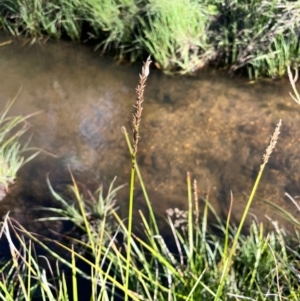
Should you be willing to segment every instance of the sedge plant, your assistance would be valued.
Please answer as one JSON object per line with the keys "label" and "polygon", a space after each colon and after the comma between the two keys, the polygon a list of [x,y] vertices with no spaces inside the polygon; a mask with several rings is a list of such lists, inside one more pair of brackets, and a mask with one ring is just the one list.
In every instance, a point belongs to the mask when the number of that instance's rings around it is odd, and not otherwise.
{"label": "sedge plant", "polygon": [[131,250],[132,228],[133,207],[134,197],[135,178],[136,166],[136,162],[137,150],[139,138],[139,132],[142,114],[143,108],[144,96],[144,92],[146,81],[150,72],[149,68],[151,63],[150,55],[142,67],[142,72],[140,75],[139,83],[136,89],[137,98],[134,107],[134,111],[132,121],[133,129],[133,141],[131,157],[131,171],[130,184],[129,201],[128,222],[127,245],[126,273],[125,280],[125,301],[128,301],[128,286],[129,280],[130,260]]}

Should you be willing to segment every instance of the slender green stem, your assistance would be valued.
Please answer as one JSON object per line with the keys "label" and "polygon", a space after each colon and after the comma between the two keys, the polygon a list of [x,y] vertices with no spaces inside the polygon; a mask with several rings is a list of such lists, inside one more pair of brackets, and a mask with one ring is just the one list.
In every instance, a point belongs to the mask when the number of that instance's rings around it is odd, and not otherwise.
{"label": "slender green stem", "polygon": [[225,279],[227,278],[233,256],[235,253],[238,241],[247,216],[251,205],[258,187],[260,181],[265,167],[274,148],[277,142],[278,137],[280,133],[281,121],[280,120],[272,136],[269,144],[263,157],[263,162],[260,167],[260,169],[253,187],[249,198],[244,211],[237,231],[234,237],[231,249],[227,258],[226,259],[224,255],[224,264],[223,271],[216,295],[214,301],[218,301],[222,293],[225,283]]}
{"label": "slender green stem", "polygon": [[[155,235],[159,234],[159,232],[156,220],[150,200],[141,174],[138,165],[136,161],[135,164],[135,170],[139,180],[146,202],[149,212],[150,216],[150,220],[152,225],[153,226],[155,231],[154,230]],[[122,127],[122,131],[124,134],[129,150],[132,156],[132,152],[133,152],[128,133],[125,127]]]}
{"label": "slender green stem", "polygon": [[247,203],[246,207],[244,211],[237,231],[234,237],[233,243],[228,256],[224,261],[223,273],[218,288],[214,301],[215,301],[219,300],[223,290],[223,288],[225,284],[225,280],[227,277],[232,259],[233,255],[234,255],[239,238],[247,216],[251,205],[253,200],[260,181],[263,171],[265,166],[263,165],[260,170],[257,177],[254,185]]}
{"label": "slender green stem", "polygon": [[192,200],[192,196],[191,179],[189,171],[187,174],[187,180],[188,198],[188,230],[189,248],[189,260],[190,264],[193,264],[193,259],[192,261],[194,248],[193,234],[194,236],[193,225],[193,211]]}
{"label": "slender green stem", "polygon": [[129,272],[130,264],[131,250],[132,228],[133,209],[134,193],[136,162],[136,158],[139,136],[139,129],[141,121],[142,113],[143,109],[144,95],[145,84],[150,71],[149,72],[149,67],[152,61],[149,55],[146,62],[143,65],[141,74],[139,76],[139,82],[136,91],[137,96],[135,105],[134,106],[135,109],[132,115],[133,135],[133,142],[131,154],[132,158],[131,174],[130,185],[129,208],[128,217],[127,245],[126,267],[125,284],[125,301],[128,301]]}
{"label": "slender green stem", "polygon": [[78,301],[78,293],[77,280],[76,267],[75,254],[74,250],[74,246],[72,244],[71,251],[71,256],[72,274],[72,279],[73,295],[73,299],[74,301]]}
{"label": "slender green stem", "polygon": [[131,169],[130,188],[129,204],[128,221],[127,242],[127,250],[126,263],[125,284],[125,301],[128,301],[128,296],[129,276],[130,265],[131,249],[132,229],[133,208],[134,198],[134,190],[135,184],[134,186],[135,177],[135,173],[136,157],[134,153],[132,153],[132,165]]}

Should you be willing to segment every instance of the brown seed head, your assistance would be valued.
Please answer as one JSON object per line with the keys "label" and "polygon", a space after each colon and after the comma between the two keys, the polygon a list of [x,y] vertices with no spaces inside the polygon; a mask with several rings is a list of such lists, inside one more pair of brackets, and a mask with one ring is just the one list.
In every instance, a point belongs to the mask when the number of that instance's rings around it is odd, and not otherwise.
{"label": "brown seed head", "polygon": [[136,156],[137,148],[139,137],[139,128],[141,120],[142,113],[143,107],[142,105],[144,100],[144,94],[145,84],[150,71],[149,72],[149,67],[152,61],[151,60],[150,56],[149,56],[144,64],[142,68],[142,72],[139,76],[139,82],[137,87],[136,90],[137,97],[136,102],[134,106],[135,110],[133,114],[132,120],[133,128],[133,156]]}
{"label": "brown seed head", "polygon": [[273,134],[270,139],[270,142],[262,159],[262,163],[260,167],[260,171],[261,173],[264,167],[267,163],[270,157],[270,156],[274,149],[276,145],[280,132],[280,128],[282,123],[280,119]]}

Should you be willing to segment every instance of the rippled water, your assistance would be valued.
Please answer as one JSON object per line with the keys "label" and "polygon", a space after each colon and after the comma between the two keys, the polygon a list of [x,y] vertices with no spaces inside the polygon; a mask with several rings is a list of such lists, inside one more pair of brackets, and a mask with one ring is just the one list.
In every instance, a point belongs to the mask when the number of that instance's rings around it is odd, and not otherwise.
{"label": "rippled water", "polygon": [[[300,194],[300,155],[299,151],[300,131],[299,107],[289,96],[290,87],[287,80],[272,82],[267,80],[253,85],[244,79],[230,78],[227,74],[213,73],[201,73],[193,77],[167,77],[157,70],[152,69],[147,85],[138,154],[138,162],[156,213],[163,213],[169,207],[186,208],[186,171],[191,172],[193,178],[198,179],[199,195],[207,195],[220,214],[227,214],[232,190],[234,201],[234,215],[237,220],[244,207],[258,171],[264,151],[279,119],[283,120],[282,132],[275,150],[265,171],[251,212],[262,219],[266,214],[273,217],[275,213],[264,203],[265,198],[287,209],[296,211],[283,193],[287,192],[294,196]],[[64,42],[57,43],[49,42],[45,45],[24,46],[16,42],[0,48],[0,104],[3,108],[8,99],[13,98],[22,85],[22,91],[11,112],[15,114],[30,114],[37,111],[42,112],[30,119],[31,126],[29,133],[33,135],[31,145],[47,150],[52,156],[43,154],[20,171],[18,184],[9,196],[1,202],[0,214],[4,215],[8,211],[22,222],[30,226],[37,213],[30,210],[37,205],[53,206],[54,202],[49,195],[45,179],[48,173],[55,188],[59,189],[64,184],[71,182],[67,167],[69,164],[82,188],[95,189],[100,182],[107,185],[118,175],[117,185],[129,182],[130,158],[121,128],[124,124],[129,132],[132,109],[135,99],[135,90],[141,65],[116,65],[109,57],[101,57],[88,48],[77,44]],[[127,186],[117,195],[120,205],[127,205]],[[136,209],[145,207],[138,188]]]}

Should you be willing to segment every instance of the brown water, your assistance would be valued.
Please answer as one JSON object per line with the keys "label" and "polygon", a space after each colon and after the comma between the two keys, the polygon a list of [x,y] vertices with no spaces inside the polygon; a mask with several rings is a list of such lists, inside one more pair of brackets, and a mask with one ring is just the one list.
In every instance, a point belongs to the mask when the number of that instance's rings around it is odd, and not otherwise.
{"label": "brown water", "polygon": [[[231,190],[234,198],[234,217],[238,219],[244,207],[258,171],[264,151],[279,119],[283,121],[279,142],[266,168],[251,212],[262,219],[266,214],[274,218],[276,213],[265,204],[264,199],[270,200],[286,209],[295,210],[283,193],[287,192],[294,196],[300,194],[300,154],[299,150],[300,132],[299,106],[289,97],[290,86],[286,80],[275,82],[268,81],[252,84],[245,80],[212,73],[199,74],[193,77],[168,77],[155,70],[151,70],[145,94],[145,102],[138,153],[138,162],[156,213],[164,213],[168,207],[186,208],[186,172],[189,171],[198,182],[200,196],[207,194],[219,213],[227,215]],[[22,85],[22,91],[11,113],[16,114],[28,114],[42,110],[40,114],[30,119],[31,125],[30,132],[33,136],[31,145],[45,149],[56,156],[41,155],[20,171],[18,184],[9,196],[1,202],[0,213],[2,217],[7,211],[29,227],[38,214],[30,209],[37,205],[54,206],[55,202],[49,195],[45,179],[48,173],[55,189],[59,190],[62,184],[69,183],[70,179],[67,168],[69,164],[82,188],[95,189],[100,182],[106,185],[117,175],[117,185],[129,182],[130,158],[121,128],[124,124],[129,132],[132,109],[135,99],[135,90],[141,65],[129,66],[116,66],[110,58],[100,56],[89,48],[72,43],[63,42],[57,43],[49,42],[45,45],[22,46],[18,42],[0,48],[0,104],[3,108],[7,100],[14,97]],[[119,204],[126,205],[128,188],[124,188],[118,196]],[[137,208],[144,208],[141,194],[137,188]]]}

